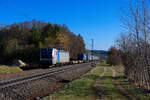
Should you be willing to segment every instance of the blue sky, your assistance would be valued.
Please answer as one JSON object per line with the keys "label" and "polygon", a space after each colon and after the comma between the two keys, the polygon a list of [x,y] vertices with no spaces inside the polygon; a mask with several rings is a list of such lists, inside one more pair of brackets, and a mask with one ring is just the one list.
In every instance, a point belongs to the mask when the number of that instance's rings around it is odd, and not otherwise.
{"label": "blue sky", "polygon": [[72,32],[78,34],[80,33],[83,37],[85,41],[86,45],[86,48],[90,49],[91,39],[94,39],[94,49],[100,50],[98,49],[107,50],[110,46],[114,45],[115,38],[116,39],[119,35],[119,34],[122,30],[120,19],[119,19],[121,11],[120,8],[126,7],[125,6],[127,2],[127,0],[0,0],[0,24],[10,24],[16,22],[22,22],[28,20],[36,19],[37,20],[48,22],[59,24],[66,24]]}

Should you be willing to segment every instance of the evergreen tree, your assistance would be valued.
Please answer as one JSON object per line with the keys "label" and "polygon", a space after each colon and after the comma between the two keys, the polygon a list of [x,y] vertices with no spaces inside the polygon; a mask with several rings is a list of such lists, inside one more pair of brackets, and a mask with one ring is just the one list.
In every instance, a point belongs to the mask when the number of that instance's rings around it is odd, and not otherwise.
{"label": "evergreen tree", "polygon": [[31,30],[31,44],[35,44],[33,45],[38,46],[40,41],[41,36],[39,30],[37,29],[35,24],[34,24]]}
{"label": "evergreen tree", "polygon": [[42,33],[42,38],[44,41],[44,38],[51,37],[52,36],[53,28],[51,24],[49,22],[44,28],[43,26]]}

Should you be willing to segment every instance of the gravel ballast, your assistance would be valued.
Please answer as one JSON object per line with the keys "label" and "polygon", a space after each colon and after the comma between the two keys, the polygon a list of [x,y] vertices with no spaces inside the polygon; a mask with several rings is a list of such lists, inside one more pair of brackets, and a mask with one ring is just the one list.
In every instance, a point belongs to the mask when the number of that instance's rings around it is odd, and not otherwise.
{"label": "gravel ballast", "polygon": [[65,72],[50,76],[51,77],[47,77],[40,79],[36,79],[38,80],[31,81],[14,86],[8,88],[0,89],[0,100],[32,100],[36,98],[37,97],[41,97],[53,91],[58,88],[63,86],[67,80],[67,82],[68,82],[73,80],[77,78],[91,69],[90,64],[86,64],[86,63],[84,64],[70,65],[76,67],[81,66],[80,68]]}

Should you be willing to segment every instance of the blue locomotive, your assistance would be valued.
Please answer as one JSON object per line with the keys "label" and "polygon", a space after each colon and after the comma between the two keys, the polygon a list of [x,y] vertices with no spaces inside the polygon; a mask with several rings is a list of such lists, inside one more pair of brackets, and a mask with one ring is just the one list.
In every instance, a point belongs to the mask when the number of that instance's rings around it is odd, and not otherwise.
{"label": "blue locomotive", "polygon": [[40,65],[54,65],[61,64],[65,64],[70,62],[70,57],[69,52],[63,50],[59,50],[55,48],[49,48],[51,47],[47,48],[41,49],[40,54]]}

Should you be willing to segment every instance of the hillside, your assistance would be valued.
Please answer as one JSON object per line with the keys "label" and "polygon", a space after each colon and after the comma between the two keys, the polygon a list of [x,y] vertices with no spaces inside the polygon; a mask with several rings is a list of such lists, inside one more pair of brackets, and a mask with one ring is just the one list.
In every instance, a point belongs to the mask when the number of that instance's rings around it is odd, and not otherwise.
{"label": "hillside", "polygon": [[[102,55],[106,57],[107,55],[107,51],[103,50],[93,50],[93,54],[96,55]],[[88,50],[88,52],[91,52],[91,50]]]}

